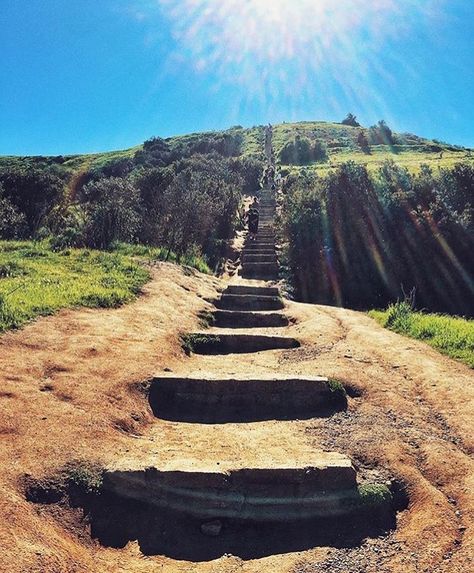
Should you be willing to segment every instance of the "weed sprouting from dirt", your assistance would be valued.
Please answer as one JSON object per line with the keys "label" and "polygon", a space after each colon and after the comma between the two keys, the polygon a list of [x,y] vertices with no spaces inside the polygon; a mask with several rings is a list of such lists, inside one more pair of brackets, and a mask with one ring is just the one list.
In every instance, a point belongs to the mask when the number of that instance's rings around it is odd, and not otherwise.
{"label": "weed sprouting from dirt", "polygon": [[72,505],[84,504],[85,500],[93,498],[100,495],[103,481],[103,469],[98,463],[81,460],[75,460],[68,463],[53,474],[40,478],[35,478],[29,475],[23,476],[23,484],[26,500],[34,503],[47,504],[58,503],[68,497]]}
{"label": "weed sprouting from dirt", "polygon": [[199,323],[202,328],[208,328],[214,326],[215,322],[215,317],[213,313],[209,311],[203,311],[199,313]]}
{"label": "weed sprouting from dirt", "polygon": [[220,342],[220,338],[212,336],[213,337],[207,336],[204,334],[186,334],[181,336],[181,345],[185,353],[188,355],[204,347],[208,347],[210,345],[218,345]]}
{"label": "weed sprouting from dirt", "polygon": [[380,484],[365,484],[358,487],[360,505],[367,507],[384,505],[393,503],[393,497],[388,486]]}
{"label": "weed sprouting from dirt", "polygon": [[330,392],[330,397],[328,401],[328,406],[342,410],[346,410],[348,403],[347,399],[348,395],[344,386],[342,382],[334,379],[328,379],[328,385]]}
{"label": "weed sprouting from dirt", "polygon": [[328,379],[328,384],[329,388],[332,393],[337,394],[344,396],[346,395],[346,392],[344,387],[342,383],[337,380],[332,379]]}
{"label": "weed sprouting from dirt", "polygon": [[103,481],[103,470],[101,466],[97,464],[89,462],[75,461],[66,465],[64,469],[69,487],[77,488],[78,490],[87,494],[98,494],[101,489]]}

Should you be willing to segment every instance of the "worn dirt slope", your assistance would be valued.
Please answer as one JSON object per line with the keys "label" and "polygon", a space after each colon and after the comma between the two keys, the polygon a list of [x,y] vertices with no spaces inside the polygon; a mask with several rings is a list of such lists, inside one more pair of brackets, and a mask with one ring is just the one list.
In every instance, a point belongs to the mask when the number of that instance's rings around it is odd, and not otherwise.
{"label": "worn dirt slope", "polygon": [[[205,299],[214,297],[227,283],[161,263],[141,299],[122,309],[106,311],[66,311],[0,337],[0,454],[1,458],[0,507],[0,571],[61,573],[66,572],[234,572],[306,572],[321,571],[352,572],[466,572],[474,570],[473,428],[474,378],[472,370],[440,355],[426,346],[384,330],[365,315],[346,310],[289,303],[286,312],[294,319],[291,326],[277,330],[302,342],[301,348],[244,355],[186,357],[179,346],[179,333],[199,329],[197,312],[210,307]],[[260,454],[282,446],[278,431],[294,454],[313,448],[350,454],[360,473],[372,479],[398,478],[407,482],[410,508],[399,515],[398,529],[386,539],[371,540],[356,548],[317,547],[309,551],[277,555],[246,561],[228,555],[210,562],[185,562],[163,557],[143,557],[136,542],[121,550],[106,549],[91,541],[79,510],[33,505],[24,500],[20,478],[26,473],[41,477],[72,459],[95,460],[105,464],[118,463],[153,440],[155,449],[163,458],[168,450],[199,444],[203,455],[226,456],[218,441],[227,433],[241,461],[251,460],[252,451],[238,445],[245,433],[233,424],[221,435],[219,427],[181,424],[155,420],[145,398],[135,384],[168,370],[185,375],[212,373],[221,375],[270,374],[325,375],[343,380],[350,388],[349,411],[305,421],[252,423],[250,437]]]}

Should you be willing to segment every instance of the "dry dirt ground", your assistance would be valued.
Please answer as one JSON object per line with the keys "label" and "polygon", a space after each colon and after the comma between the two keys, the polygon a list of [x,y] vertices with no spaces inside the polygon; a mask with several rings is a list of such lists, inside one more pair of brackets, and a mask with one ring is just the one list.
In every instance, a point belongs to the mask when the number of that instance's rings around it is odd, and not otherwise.
{"label": "dry dirt ground", "polygon": [[[0,571],[11,573],[134,572],[199,572],[372,573],[468,573],[474,570],[474,464],[472,458],[474,442],[474,371],[441,355],[425,345],[384,330],[364,314],[336,308],[288,303],[286,313],[293,318],[291,326],[278,332],[300,339],[302,348],[243,355],[186,357],[181,349],[179,335],[200,328],[198,315],[227,283],[167,264],[156,265],[152,279],[137,302],[116,310],[70,310],[36,321],[20,331],[0,336]],[[111,466],[148,456],[240,461],[243,465],[256,457],[281,457],[283,450],[295,458],[311,449],[341,452],[351,457],[360,475],[374,481],[396,478],[406,484],[410,507],[398,515],[397,529],[387,537],[367,540],[357,547],[316,547],[310,550],[245,560],[228,554],[210,561],[180,561],[164,556],[143,556],[136,541],[120,550],[105,548],[90,538],[87,521],[81,510],[27,503],[22,484],[25,473],[37,477],[50,474],[71,460],[88,460]],[[343,381],[351,395],[348,409],[329,418],[219,426],[160,421],[154,418],[145,396],[137,390],[137,384],[169,370],[177,375],[250,375],[278,373],[327,376]]]}

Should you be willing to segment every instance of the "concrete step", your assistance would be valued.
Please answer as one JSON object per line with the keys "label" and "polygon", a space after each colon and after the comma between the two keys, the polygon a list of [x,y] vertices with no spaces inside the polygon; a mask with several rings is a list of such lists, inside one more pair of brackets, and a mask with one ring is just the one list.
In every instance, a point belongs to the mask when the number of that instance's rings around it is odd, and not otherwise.
{"label": "concrete step", "polygon": [[247,250],[253,250],[257,249],[264,250],[275,249],[275,244],[274,240],[273,242],[265,240],[259,241],[261,240],[256,240],[254,241],[248,241],[244,246],[244,251]]}
{"label": "concrete step", "polygon": [[275,253],[269,254],[256,254],[244,253],[242,257],[242,263],[245,265],[249,263],[270,263],[277,264],[277,258]]}
{"label": "concrete step", "polygon": [[274,248],[252,248],[250,249],[245,249],[241,252],[241,256],[253,254],[275,255],[276,255],[276,249]]}
{"label": "concrete step", "polygon": [[267,335],[243,334],[221,334],[205,332],[195,332],[187,335],[184,339],[183,344],[187,350],[196,354],[213,355],[252,353],[269,350],[288,349],[298,348],[300,345],[299,341],[291,337],[286,337]]}
{"label": "concrete step", "polygon": [[264,274],[278,274],[279,270],[279,265],[275,262],[242,262],[242,271],[245,273],[253,273],[260,272]]}
{"label": "concrete step", "polygon": [[235,423],[244,423],[268,420],[280,420],[307,419],[319,416],[326,416],[347,408],[347,397],[342,386],[336,391],[327,378],[317,377],[296,378],[289,376],[270,376],[246,379],[227,378],[223,379],[207,378],[159,377],[152,380],[149,387],[149,402],[155,416],[162,419],[182,422],[212,424]]}
{"label": "concrete step", "polygon": [[263,229],[259,229],[258,236],[275,238],[274,237],[276,236],[275,230],[272,228],[261,228]]}
{"label": "concrete step", "polygon": [[263,311],[280,310],[284,308],[284,301],[278,296],[271,296],[247,294],[240,295],[224,293],[218,301],[216,301],[215,305],[219,310],[250,311]]}
{"label": "concrete step", "polygon": [[277,263],[243,263],[242,267],[239,271],[240,276],[244,278],[259,278],[263,280],[267,279],[269,280],[277,278],[279,273],[279,267]]}
{"label": "concrete step", "polygon": [[250,239],[250,237],[247,237],[246,240],[247,243],[255,242],[257,240],[262,241],[264,240],[270,242],[275,242],[276,238],[275,232],[272,230],[267,230],[263,229],[258,231],[256,239]]}
{"label": "concrete step", "polygon": [[279,291],[278,287],[261,287],[242,285],[229,285],[225,291],[225,294],[244,295],[257,295],[271,297],[279,297]]}
{"label": "concrete step", "polygon": [[[245,243],[243,250],[242,248],[242,254],[244,254],[248,251],[263,250],[273,250],[274,253],[275,251],[275,242],[253,242],[249,241],[246,245]],[[254,248],[256,244],[260,248],[258,249]]]}
{"label": "concrete step", "polygon": [[[276,235],[274,230],[272,229],[259,228],[259,230],[257,234],[257,239],[261,240],[266,239],[270,241],[274,241],[276,239]],[[253,241],[256,239],[250,239],[250,236],[247,236],[246,239],[248,241]]]}
{"label": "concrete step", "polygon": [[284,314],[270,312],[269,313],[242,311],[232,311],[218,310],[213,313],[215,326],[223,328],[258,328],[281,327],[288,326],[289,322],[288,318]]}
{"label": "concrete step", "polygon": [[248,270],[239,269],[238,275],[245,279],[251,280],[268,281],[277,281],[279,278],[279,274],[276,272],[267,272],[260,270],[256,269]]}
{"label": "concrete step", "polygon": [[158,466],[105,471],[103,478],[103,490],[119,498],[132,500],[163,510],[169,510],[176,515],[186,515],[200,520],[219,519],[260,522],[283,522],[350,515],[361,501],[356,482],[356,473],[350,459],[342,454],[320,452],[307,459],[303,457],[298,465],[283,464],[273,467],[241,467],[229,468],[209,467],[205,464],[191,469],[163,469]]}

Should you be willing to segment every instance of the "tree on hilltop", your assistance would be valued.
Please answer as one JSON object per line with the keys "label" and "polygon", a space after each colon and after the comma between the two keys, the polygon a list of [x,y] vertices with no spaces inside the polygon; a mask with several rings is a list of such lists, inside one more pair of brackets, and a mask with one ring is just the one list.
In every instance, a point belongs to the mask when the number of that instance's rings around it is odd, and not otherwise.
{"label": "tree on hilltop", "polygon": [[392,130],[387,124],[385,120],[381,120],[375,125],[370,127],[369,131],[369,135],[370,143],[378,145],[391,145],[395,144]]}
{"label": "tree on hilltop", "polygon": [[357,121],[357,117],[353,114],[352,113],[348,113],[346,117],[341,123],[344,125],[355,127],[361,127],[360,123]]}
{"label": "tree on hilltop", "polygon": [[357,139],[357,143],[363,152],[367,154],[370,154],[370,146],[369,141],[364,131],[364,130],[361,129],[358,134]]}

